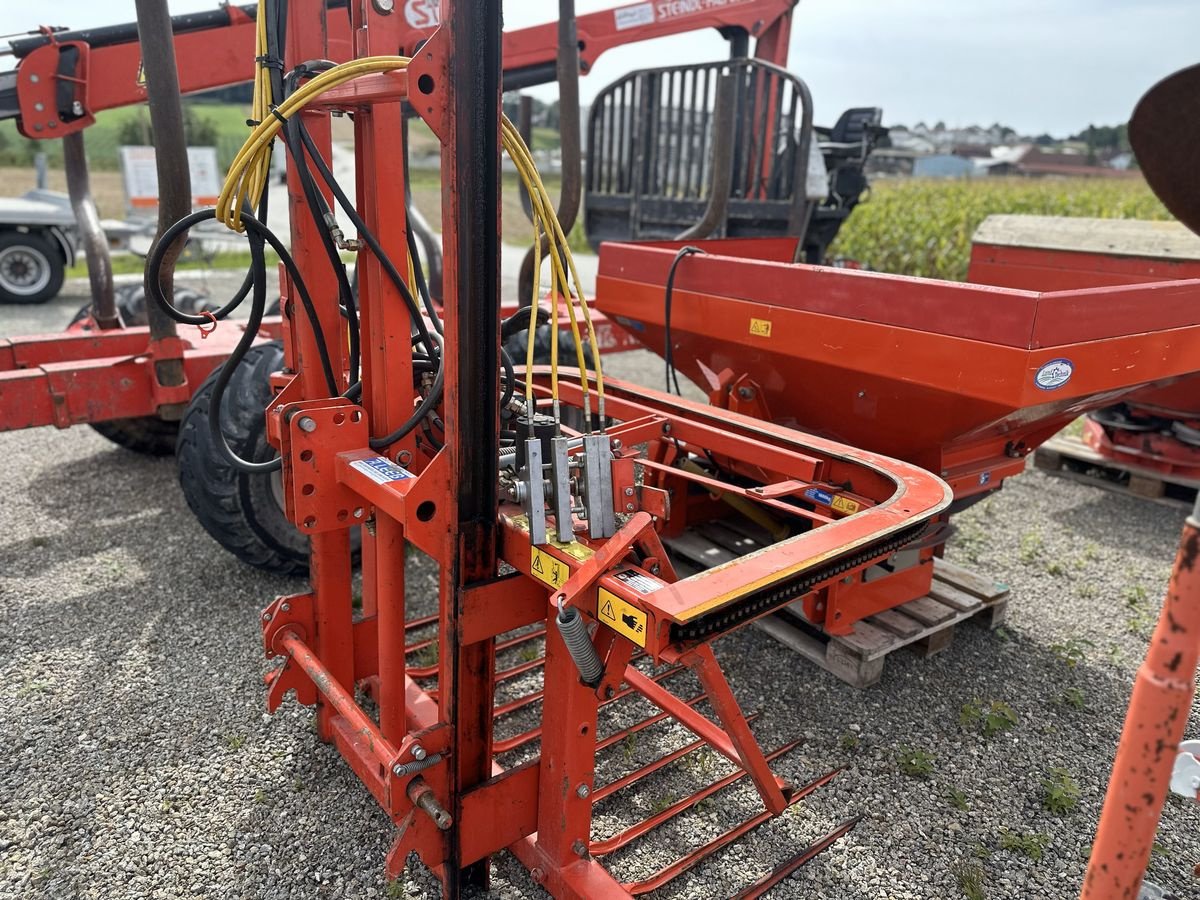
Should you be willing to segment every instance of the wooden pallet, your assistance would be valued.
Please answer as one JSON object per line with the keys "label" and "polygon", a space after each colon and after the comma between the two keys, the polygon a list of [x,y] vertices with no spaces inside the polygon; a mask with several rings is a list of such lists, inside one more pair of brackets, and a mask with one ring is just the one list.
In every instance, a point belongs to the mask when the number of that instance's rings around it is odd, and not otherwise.
{"label": "wooden pallet", "polygon": [[1076,438],[1057,435],[1037,449],[1034,455],[1035,467],[1071,480],[1173,506],[1191,508],[1200,489],[1200,481],[1173,475],[1103,456]]}
{"label": "wooden pallet", "polygon": [[[971,618],[990,628],[996,628],[1006,619],[1009,588],[962,567],[942,560],[934,560],[934,583],[928,595],[860,621],[851,635],[833,638],[803,619],[800,602],[755,622],[756,627],[854,687],[865,688],[880,680],[887,655],[907,645],[923,656],[931,656],[949,647],[957,624]],[[707,523],[666,542],[681,577],[727,562],[769,543],[770,538],[744,521],[734,527],[722,522]]]}
{"label": "wooden pallet", "polygon": [[939,559],[934,562],[934,581],[928,595],[854,623],[854,633],[846,636],[831,637],[803,619],[799,603],[755,622],[756,627],[854,687],[865,688],[880,680],[888,654],[908,646],[923,658],[944,651],[952,643],[956,625],[969,619],[990,628],[996,628],[1006,620],[1009,592],[1007,585],[994,582],[972,571]]}

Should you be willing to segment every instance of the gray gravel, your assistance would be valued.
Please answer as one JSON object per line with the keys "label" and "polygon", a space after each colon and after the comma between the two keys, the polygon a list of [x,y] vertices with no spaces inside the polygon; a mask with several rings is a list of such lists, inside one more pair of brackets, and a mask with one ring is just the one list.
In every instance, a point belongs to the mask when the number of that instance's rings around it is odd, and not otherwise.
{"label": "gray gravel", "polygon": [[[386,818],[331,748],[317,743],[309,711],[290,701],[273,717],[265,716],[258,611],[272,595],[304,589],[300,582],[268,577],[231,562],[194,522],[176,487],[173,461],[144,459],[116,448],[86,428],[0,434],[0,760],[0,897],[178,898],[436,897],[436,881],[419,865],[392,888],[382,868],[392,833]],[[967,623],[946,652],[926,661],[904,652],[889,659],[880,685],[856,692],[751,629],[718,642],[718,654],[765,747],[803,735],[807,743],[776,764],[777,772],[800,782],[844,766],[833,783],[659,893],[662,897],[724,897],[850,816],[863,816],[853,833],[773,892],[774,897],[871,898],[951,898],[965,896],[961,880],[977,874],[988,898],[1063,898],[1077,893],[1129,692],[1165,584],[1184,513],[1030,472],[964,515],[949,557],[1010,582],[1014,594],[1008,626],[996,633]],[[618,877],[637,878],[761,807],[744,786],[608,860]],[[729,769],[710,752],[671,768],[597,806],[596,834],[604,837]],[[1194,805],[1169,801],[1151,874],[1184,898],[1200,895],[1192,875],[1200,817]],[[609,780],[690,739],[680,728],[660,725],[605,753],[598,782]],[[0,334],[54,329],[84,301],[83,286],[74,283],[63,297],[38,309],[0,307]],[[976,701],[1009,703],[1019,722],[990,740],[958,723],[963,705]],[[1067,768],[1082,790],[1077,809],[1059,817],[1042,808],[1042,782],[1053,767]],[[544,897],[511,856],[495,858],[494,897]],[[612,373],[660,384],[661,361],[647,354],[611,360]],[[929,753],[936,762],[928,780],[902,775],[896,760],[902,746]],[[629,703],[604,712],[601,734],[648,713],[646,706]],[[1040,861],[1000,845],[1004,831],[1045,843]],[[409,576],[427,598],[434,573],[425,560],[414,559]],[[536,711],[500,725],[505,735],[537,722]],[[532,674],[505,687],[510,695],[537,686]],[[686,698],[696,687],[687,675],[670,686]],[[501,665],[526,658],[513,649]]]}

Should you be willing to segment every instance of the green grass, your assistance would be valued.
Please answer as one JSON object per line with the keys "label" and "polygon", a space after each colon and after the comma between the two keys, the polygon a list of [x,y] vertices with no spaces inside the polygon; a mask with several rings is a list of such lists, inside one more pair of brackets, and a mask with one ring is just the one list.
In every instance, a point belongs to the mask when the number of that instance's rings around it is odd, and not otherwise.
{"label": "green grass", "polygon": [[1081,789],[1068,770],[1058,767],[1051,769],[1047,775],[1042,781],[1042,805],[1050,813],[1061,816],[1074,811],[1077,807],[1081,793]]}
{"label": "green grass", "polygon": [[1000,849],[1021,853],[1036,862],[1041,861],[1050,842],[1049,835],[1042,833],[1033,833],[1023,834],[1002,829],[1000,836]]}
{"label": "green grass", "polygon": [[[148,109],[144,104],[103,111],[97,114],[95,123],[85,131],[85,140],[90,168],[98,170],[114,170],[119,168],[119,136],[122,126],[129,121],[148,121]],[[240,105],[224,104],[191,103],[200,118],[208,120],[216,131],[218,155],[223,165],[227,165],[249,132],[246,122],[248,109]],[[45,152],[52,167],[59,168],[62,164],[62,151],[61,140],[27,140],[18,133],[14,120],[0,122],[0,165],[30,165],[36,152]]]}
{"label": "green grass", "polygon": [[935,769],[936,763],[936,757],[923,750],[906,747],[901,747],[897,754],[897,762],[901,773],[910,778],[927,779],[931,777]]}

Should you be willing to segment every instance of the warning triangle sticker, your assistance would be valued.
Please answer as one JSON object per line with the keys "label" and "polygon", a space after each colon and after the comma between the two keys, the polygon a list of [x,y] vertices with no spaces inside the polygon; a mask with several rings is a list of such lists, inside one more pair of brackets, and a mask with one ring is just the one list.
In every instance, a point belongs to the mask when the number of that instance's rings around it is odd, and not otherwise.
{"label": "warning triangle sticker", "polygon": [[544,569],[542,565],[541,556],[535,556],[532,564],[532,568],[534,572],[540,573],[544,573]]}
{"label": "warning triangle sticker", "polygon": [[605,601],[605,603],[600,612],[600,617],[616,622],[616,616],[612,606],[611,600]]}

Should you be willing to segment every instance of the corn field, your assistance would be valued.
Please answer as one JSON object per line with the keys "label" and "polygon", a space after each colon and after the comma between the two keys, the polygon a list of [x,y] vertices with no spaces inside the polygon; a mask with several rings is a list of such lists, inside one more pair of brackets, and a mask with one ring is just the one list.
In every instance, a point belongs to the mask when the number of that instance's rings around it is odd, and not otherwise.
{"label": "corn field", "polygon": [[958,180],[907,179],[875,180],[867,200],[854,209],[831,249],[831,255],[852,258],[877,271],[960,281],[966,280],[972,236],[987,215],[1004,213],[1113,218],[1168,219],[1172,218],[1142,180],[983,178]]}

